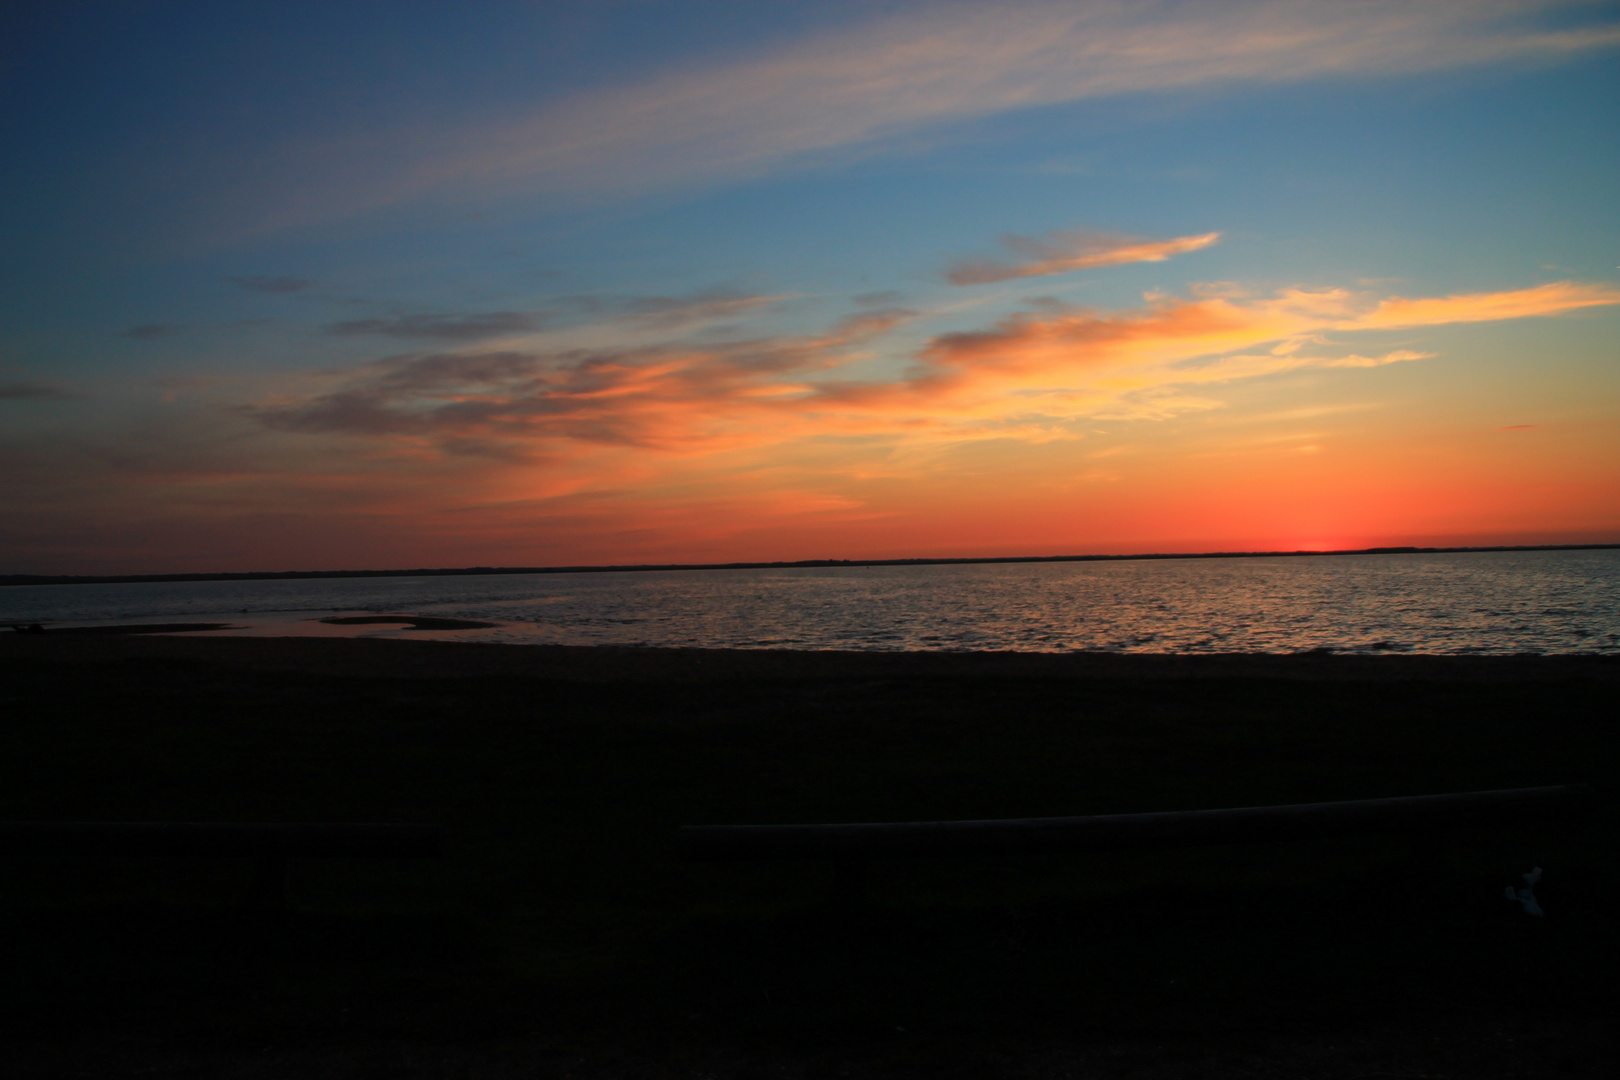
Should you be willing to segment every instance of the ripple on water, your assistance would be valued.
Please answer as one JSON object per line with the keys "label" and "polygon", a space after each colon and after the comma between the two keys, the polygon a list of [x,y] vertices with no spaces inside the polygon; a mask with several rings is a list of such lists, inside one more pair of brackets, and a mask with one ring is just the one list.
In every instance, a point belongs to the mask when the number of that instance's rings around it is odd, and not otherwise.
{"label": "ripple on water", "polygon": [[498,623],[498,628],[432,634],[382,629],[378,636],[444,636],[485,641],[748,648],[1189,652],[1300,652],[1324,647],[1347,652],[1516,653],[1620,653],[1620,550],[1275,558],[528,575],[9,587],[0,591],[0,624],[191,618],[227,614],[232,622],[276,627],[275,633],[308,632],[300,614],[389,612]]}

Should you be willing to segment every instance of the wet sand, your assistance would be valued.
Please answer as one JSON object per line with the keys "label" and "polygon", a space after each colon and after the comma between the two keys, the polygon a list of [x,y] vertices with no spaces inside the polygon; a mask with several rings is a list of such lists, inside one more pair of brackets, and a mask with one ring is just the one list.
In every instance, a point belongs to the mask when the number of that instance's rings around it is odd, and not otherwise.
{"label": "wet sand", "polygon": [[1012,678],[1104,680],[1239,679],[1375,682],[1400,681],[1507,682],[1620,679],[1620,656],[1575,655],[1539,656],[1340,655],[1331,653],[1174,655],[1081,653],[797,651],[485,644],[465,642],[317,638],[215,638],[148,633],[76,635],[0,633],[0,658],[96,663],[139,659],[200,661],[240,669],[383,678],[434,678],[513,677],[586,682],[751,679],[855,679]]}

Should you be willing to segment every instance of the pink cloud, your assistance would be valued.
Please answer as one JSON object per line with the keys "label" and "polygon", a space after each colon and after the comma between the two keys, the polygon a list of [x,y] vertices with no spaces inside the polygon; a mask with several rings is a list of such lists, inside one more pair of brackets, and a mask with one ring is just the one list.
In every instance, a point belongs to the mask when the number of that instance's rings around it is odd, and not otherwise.
{"label": "pink cloud", "polygon": [[1217,243],[1222,234],[1215,232],[1166,240],[1154,240],[1094,232],[1071,231],[1053,233],[1041,239],[1008,234],[1001,239],[1004,245],[1029,260],[1015,264],[983,259],[968,260],[956,263],[945,273],[946,281],[959,286],[990,283],[1022,278],[1060,274],[1078,270],[1136,263],[1163,261],[1175,255],[1202,249]]}

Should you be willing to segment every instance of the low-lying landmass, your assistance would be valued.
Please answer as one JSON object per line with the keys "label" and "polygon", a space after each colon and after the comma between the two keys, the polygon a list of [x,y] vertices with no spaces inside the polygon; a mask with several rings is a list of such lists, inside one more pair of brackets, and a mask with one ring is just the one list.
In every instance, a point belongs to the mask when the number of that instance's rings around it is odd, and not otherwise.
{"label": "low-lying landmass", "polygon": [[[1620,657],[1157,656],[602,649],[385,640],[212,638],[0,633],[0,820],[436,822],[450,829],[449,854],[438,862],[314,860],[294,864],[289,908],[273,914],[248,906],[252,867],[229,860],[12,859],[0,884],[0,1025],[23,1074],[504,1076],[1391,1076],[1600,1075],[1610,1057],[1617,965],[1614,795],[1620,778]],[[1304,802],[1554,784],[1591,783],[1604,807],[1584,825],[1132,854],[915,860],[874,865],[865,907],[830,904],[831,868],[811,863],[704,865],[678,862],[673,833],[682,824],[1033,817]],[[1503,896],[1539,865],[1540,920]]]}
{"label": "low-lying landmass", "polygon": [[706,570],[769,569],[1078,562],[1417,554],[1606,550],[1620,549],[1620,543],[1516,545],[1435,547],[1400,546],[1337,550],[1231,551],[1185,553],[1086,554],[1039,556],[999,556],[875,559],[812,559],[792,561],[705,563],[573,565],[567,566],[426,568],[376,570],[260,571],[103,575],[0,574],[0,585],[98,584],[258,580],[416,577],[429,576],[487,576],[545,574]]}

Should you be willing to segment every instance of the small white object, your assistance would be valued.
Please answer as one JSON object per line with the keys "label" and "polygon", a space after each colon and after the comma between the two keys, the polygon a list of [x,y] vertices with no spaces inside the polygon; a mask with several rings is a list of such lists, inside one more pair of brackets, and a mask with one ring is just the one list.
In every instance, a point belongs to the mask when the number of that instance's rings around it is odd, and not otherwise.
{"label": "small white object", "polygon": [[1510,886],[1505,889],[1505,898],[1520,903],[1528,916],[1543,917],[1544,913],[1534,895],[1533,889],[1542,877],[1541,867],[1535,867],[1531,872],[1521,875],[1527,884],[1524,888],[1516,889]]}

